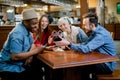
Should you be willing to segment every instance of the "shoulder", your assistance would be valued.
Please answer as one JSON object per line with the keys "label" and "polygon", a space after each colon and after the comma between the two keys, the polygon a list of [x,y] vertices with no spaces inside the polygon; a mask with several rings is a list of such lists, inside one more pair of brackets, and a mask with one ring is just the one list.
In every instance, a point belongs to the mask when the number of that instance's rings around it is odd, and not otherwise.
{"label": "shoulder", "polygon": [[10,39],[13,40],[23,40],[23,36],[24,37],[21,33],[17,32],[12,32],[9,36]]}
{"label": "shoulder", "polygon": [[109,33],[109,31],[103,27],[99,25],[98,25],[95,31],[97,33],[105,34]]}
{"label": "shoulder", "polygon": [[80,27],[76,26],[71,26],[71,29],[74,30],[80,30]]}
{"label": "shoulder", "polygon": [[25,36],[29,35],[27,31],[23,25],[17,25],[10,33],[10,37],[13,38],[17,38],[21,39]]}
{"label": "shoulder", "polygon": [[16,32],[20,33],[24,33],[22,34],[28,33],[28,32],[25,27],[22,23],[20,23],[16,25],[12,31],[18,33]]}

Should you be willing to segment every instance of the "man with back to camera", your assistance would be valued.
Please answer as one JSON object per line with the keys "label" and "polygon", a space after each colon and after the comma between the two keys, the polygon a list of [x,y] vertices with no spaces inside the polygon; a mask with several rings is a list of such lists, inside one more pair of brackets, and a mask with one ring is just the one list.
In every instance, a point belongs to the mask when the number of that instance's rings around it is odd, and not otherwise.
{"label": "man with back to camera", "polygon": [[13,30],[9,33],[8,37],[3,47],[3,48],[0,53],[0,77],[2,77],[2,80],[36,80],[40,78],[40,80],[41,80],[40,76],[38,77],[36,77],[37,73],[35,73],[34,69],[30,69],[32,68],[30,67],[25,68],[25,66],[30,66],[29,62],[30,64],[32,57],[32,56],[37,54],[41,52],[42,52],[42,51],[44,47],[36,47],[35,49],[33,42],[32,36],[31,35],[31,31],[32,33],[36,31],[38,27],[38,18],[37,14],[34,9],[25,9],[27,10],[23,10],[22,14],[22,18],[23,18],[21,23],[15,26]]}
{"label": "man with back to camera", "polygon": [[[76,51],[85,53],[86,54],[91,52],[94,51],[98,52],[102,54],[106,54],[114,56],[116,56],[116,50],[114,44],[114,42],[111,36],[109,31],[108,31],[100,25],[98,23],[98,18],[96,14],[92,13],[86,13],[83,17],[83,28],[84,28],[86,33],[90,33],[89,37],[87,41],[81,44],[75,44],[68,41],[62,38],[62,41],[58,41],[54,42],[56,45],[61,46],[68,46],[72,49]],[[114,71],[116,62],[109,62],[105,63],[93,65],[86,66],[80,67],[81,69],[79,70],[83,73],[81,73],[82,80],[90,80],[89,75],[90,73],[97,74],[109,74],[113,72]],[[96,80],[96,78],[92,79],[95,80]]]}

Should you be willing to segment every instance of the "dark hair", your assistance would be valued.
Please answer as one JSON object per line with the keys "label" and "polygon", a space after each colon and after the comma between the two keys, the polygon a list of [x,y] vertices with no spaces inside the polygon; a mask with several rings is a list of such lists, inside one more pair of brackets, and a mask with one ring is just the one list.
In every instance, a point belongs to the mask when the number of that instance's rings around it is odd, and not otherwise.
{"label": "dark hair", "polygon": [[49,23],[50,25],[53,21],[53,17],[50,15],[48,15]]}
{"label": "dark hair", "polygon": [[89,22],[92,23],[97,27],[98,23],[98,18],[96,14],[94,13],[88,13],[84,15],[83,14],[83,18],[89,18]]}

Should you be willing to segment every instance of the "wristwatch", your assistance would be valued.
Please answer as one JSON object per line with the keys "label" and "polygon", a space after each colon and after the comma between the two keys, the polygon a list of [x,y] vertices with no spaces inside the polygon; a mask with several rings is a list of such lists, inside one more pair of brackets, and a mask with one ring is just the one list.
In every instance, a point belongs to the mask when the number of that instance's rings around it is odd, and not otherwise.
{"label": "wristwatch", "polygon": [[70,47],[71,47],[71,43],[67,46]]}

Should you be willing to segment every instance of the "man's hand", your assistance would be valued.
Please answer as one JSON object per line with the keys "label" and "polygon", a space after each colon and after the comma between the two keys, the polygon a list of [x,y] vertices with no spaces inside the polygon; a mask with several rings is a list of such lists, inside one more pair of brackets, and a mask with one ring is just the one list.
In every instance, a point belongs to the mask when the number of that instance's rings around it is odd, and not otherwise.
{"label": "man's hand", "polygon": [[61,37],[59,37],[63,40],[59,41],[54,41],[54,43],[58,46],[67,46],[71,43],[65,39]]}
{"label": "man's hand", "polygon": [[26,59],[24,66],[25,65],[27,65],[32,62],[33,56],[29,57]]}

